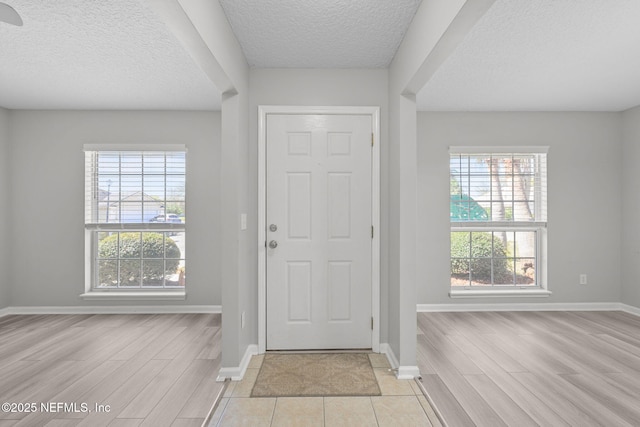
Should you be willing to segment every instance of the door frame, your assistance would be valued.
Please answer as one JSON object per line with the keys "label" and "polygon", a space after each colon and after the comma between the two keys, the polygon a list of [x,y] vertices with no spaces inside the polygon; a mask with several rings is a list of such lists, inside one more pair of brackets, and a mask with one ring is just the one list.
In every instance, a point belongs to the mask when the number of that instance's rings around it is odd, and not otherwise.
{"label": "door frame", "polygon": [[267,325],[266,314],[267,307],[266,290],[266,179],[267,160],[266,158],[267,116],[280,114],[297,115],[323,114],[328,115],[369,115],[372,119],[372,131],[373,137],[371,178],[372,204],[372,224],[374,231],[372,240],[371,267],[372,305],[371,310],[373,322],[371,347],[373,352],[380,352],[380,107],[367,106],[290,106],[262,105],[258,107],[258,247],[258,354],[266,353],[266,329]]}

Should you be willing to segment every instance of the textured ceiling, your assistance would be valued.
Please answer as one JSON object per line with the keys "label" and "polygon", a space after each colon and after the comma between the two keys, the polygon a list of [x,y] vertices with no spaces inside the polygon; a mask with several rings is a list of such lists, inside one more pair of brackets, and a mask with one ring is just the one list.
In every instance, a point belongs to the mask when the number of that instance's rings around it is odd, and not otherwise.
{"label": "textured ceiling", "polygon": [[[640,104],[640,0],[498,0],[434,75],[417,97],[419,109],[430,111],[620,111]],[[0,107],[15,109],[162,109],[207,110],[220,108],[220,94],[165,24],[148,7],[152,0],[112,0],[106,1],[70,0],[1,0],[13,6],[22,16],[25,26],[17,27],[0,22]],[[251,67],[286,68],[369,68],[388,67],[421,0],[220,0]]]}
{"label": "textured ceiling", "polygon": [[619,111],[640,105],[640,0],[498,0],[436,73],[417,97],[419,110],[486,111],[524,110],[534,111]]}
{"label": "textured ceiling", "polygon": [[219,0],[240,43],[250,66],[257,68],[384,68],[389,65],[419,5],[421,0],[277,0]]}
{"label": "textured ceiling", "polygon": [[220,95],[218,91],[169,30],[142,1],[126,0],[93,1],[81,0],[40,1],[36,0],[1,0],[17,10],[24,21],[24,26],[18,27],[0,22],[0,106],[11,109],[160,109],[208,110],[220,108]]}

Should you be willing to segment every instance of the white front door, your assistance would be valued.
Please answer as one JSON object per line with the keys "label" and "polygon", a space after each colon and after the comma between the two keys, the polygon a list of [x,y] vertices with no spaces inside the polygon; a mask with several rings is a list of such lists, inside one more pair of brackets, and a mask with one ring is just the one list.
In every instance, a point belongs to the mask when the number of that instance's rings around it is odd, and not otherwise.
{"label": "white front door", "polygon": [[266,346],[267,350],[290,349],[327,349],[372,348],[372,117],[367,115],[302,114],[298,115],[268,114],[266,122],[266,317],[267,323]]}

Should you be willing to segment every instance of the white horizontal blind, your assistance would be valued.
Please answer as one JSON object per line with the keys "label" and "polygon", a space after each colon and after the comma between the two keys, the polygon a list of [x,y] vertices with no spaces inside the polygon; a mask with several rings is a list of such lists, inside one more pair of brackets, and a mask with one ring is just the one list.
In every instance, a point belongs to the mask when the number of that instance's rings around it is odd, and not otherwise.
{"label": "white horizontal blind", "polygon": [[450,152],[450,215],[452,223],[464,222],[491,223],[495,226],[498,222],[511,226],[518,224],[546,223],[547,219],[547,165],[545,152],[503,152],[499,153],[484,151],[462,153],[458,148]]}
{"label": "white horizontal blind", "polygon": [[108,224],[117,224],[126,228],[126,224],[137,225],[152,223],[159,218],[165,223],[165,213],[173,211],[182,212],[180,221],[184,221],[186,172],[186,151],[157,151],[85,150],[85,224],[89,225],[104,226]]}

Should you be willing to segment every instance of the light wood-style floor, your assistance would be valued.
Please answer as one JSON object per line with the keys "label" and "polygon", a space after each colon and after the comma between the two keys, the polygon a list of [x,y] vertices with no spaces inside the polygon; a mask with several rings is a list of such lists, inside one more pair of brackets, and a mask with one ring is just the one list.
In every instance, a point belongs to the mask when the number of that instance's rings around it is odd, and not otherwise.
{"label": "light wood-style floor", "polygon": [[423,376],[423,384],[449,426],[609,426],[640,426],[640,318],[623,312],[467,312],[463,313],[418,313],[418,364]]}
{"label": "light wood-style floor", "polygon": [[[223,384],[215,382],[220,363],[220,314],[171,314],[139,315],[50,315],[6,316],[0,318],[0,403],[11,402],[17,412],[0,411],[0,426],[201,426]],[[50,405],[43,410],[42,403]],[[96,409],[96,404],[106,405]],[[32,408],[24,405],[37,404]]]}
{"label": "light wood-style floor", "polygon": [[[640,426],[640,317],[618,312],[480,312],[476,313],[418,313],[418,362],[425,387],[449,426],[625,426]],[[37,412],[0,412],[0,426],[200,426],[223,385],[214,381],[220,362],[220,315],[167,314],[161,315],[60,315],[6,316],[0,318],[0,403],[38,404]],[[62,412],[43,412],[39,405],[47,402]],[[79,412],[67,412],[58,403],[77,404]],[[95,412],[95,404],[109,405],[109,412]],[[87,404],[91,413],[82,412],[81,403]],[[241,389],[229,390],[233,398]]]}

